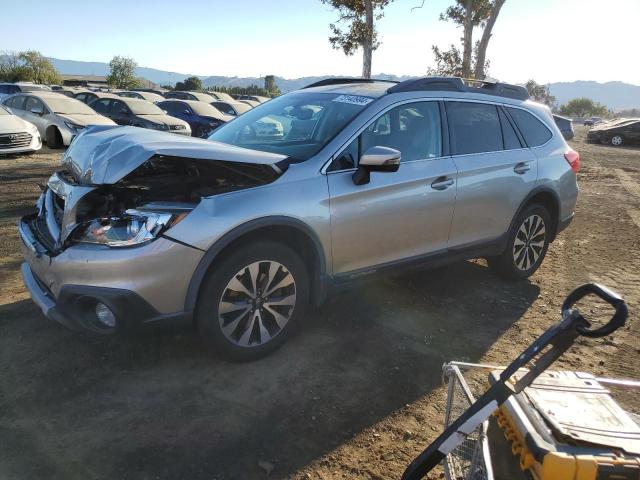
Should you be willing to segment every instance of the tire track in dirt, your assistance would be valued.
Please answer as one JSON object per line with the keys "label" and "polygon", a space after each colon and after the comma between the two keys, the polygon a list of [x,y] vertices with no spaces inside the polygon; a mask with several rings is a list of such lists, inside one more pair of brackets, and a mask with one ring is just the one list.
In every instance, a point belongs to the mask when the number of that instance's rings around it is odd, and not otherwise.
{"label": "tire track in dirt", "polygon": [[[640,183],[632,178],[628,173],[621,169],[615,169],[615,173],[623,187],[632,195],[638,199],[640,199]],[[636,208],[627,208],[627,213],[639,229],[640,227],[640,211]]]}

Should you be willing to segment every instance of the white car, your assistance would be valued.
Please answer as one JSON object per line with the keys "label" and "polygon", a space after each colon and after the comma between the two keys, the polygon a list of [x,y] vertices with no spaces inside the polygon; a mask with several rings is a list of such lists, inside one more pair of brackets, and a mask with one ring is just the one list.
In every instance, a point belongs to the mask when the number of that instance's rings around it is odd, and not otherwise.
{"label": "white car", "polygon": [[69,145],[75,136],[87,126],[92,125],[117,125],[111,119],[99,114],[94,110],[80,101],[55,92],[31,92],[15,94],[5,98],[2,102],[4,106],[9,108],[14,114],[34,124],[37,128],[41,136],[50,148],[58,148]]}
{"label": "white car", "polygon": [[42,145],[41,137],[36,127],[32,124],[20,118],[0,105],[0,154],[7,154],[31,152],[39,150]]}

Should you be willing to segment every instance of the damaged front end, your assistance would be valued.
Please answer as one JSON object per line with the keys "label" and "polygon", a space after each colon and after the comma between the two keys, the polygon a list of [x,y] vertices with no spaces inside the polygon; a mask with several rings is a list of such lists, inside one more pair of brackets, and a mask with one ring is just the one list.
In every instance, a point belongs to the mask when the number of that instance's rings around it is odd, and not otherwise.
{"label": "damaged front end", "polygon": [[[163,143],[152,150],[145,144],[131,144],[132,140],[112,132],[107,149],[89,135],[90,142],[83,142],[82,136],[76,140],[63,159],[64,169],[53,174],[36,205],[37,212],[22,219],[21,232],[26,225],[37,243],[23,234],[23,238],[38,255],[44,250],[52,257],[74,244],[92,244],[115,248],[130,247],[150,242],[184,219],[203,198],[238,190],[260,186],[273,182],[281,175],[281,170],[273,163],[252,163],[245,161],[219,160],[215,157],[228,157],[228,146],[195,140],[197,148],[184,148],[182,142],[162,137]],[[181,148],[197,158],[159,153],[167,151],[176,153]],[[103,153],[99,156],[94,153],[102,147]],[[113,154],[111,159],[105,154],[110,150]],[[87,143],[94,149],[87,153]],[[280,156],[274,156],[273,161],[281,160]],[[82,161],[78,161],[80,154],[84,154]],[[114,148],[114,143],[120,143],[119,148]],[[127,162],[131,172],[126,173]],[[211,158],[201,158],[205,153]]]}
{"label": "damaged front end", "polygon": [[163,234],[189,215],[204,198],[267,184],[278,179],[283,170],[275,164],[282,161],[282,156],[249,151],[201,140],[179,137],[171,134],[126,127],[90,127],[77,137],[63,158],[63,168],[50,177],[37,203],[35,212],[22,218],[19,225],[25,263],[21,266],[24,282],[34,301],[47,317],[74,329],[89,330],[107,334],[141,324],[161,320],[190,318],[192,313],[185,304],[188,286],[204,252],[186,242],[175,240]]}

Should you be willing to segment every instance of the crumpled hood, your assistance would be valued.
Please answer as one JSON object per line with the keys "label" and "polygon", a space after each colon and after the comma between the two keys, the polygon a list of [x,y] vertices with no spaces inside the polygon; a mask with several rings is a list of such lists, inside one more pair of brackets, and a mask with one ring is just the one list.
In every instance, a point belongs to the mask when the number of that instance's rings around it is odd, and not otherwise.
{"label": "crumpled hood", "polygon": [[82,131],[75,139],[65,153],[62,162],[71,172],[79,183],[94,185],[115,183],[154,156],[161,155],[206,160],[268,165],[279,171],[276,163],[287,158],[283,155],[246,149],[221,143],[190,137],[181,136],[166,132],[156,131],[126,126],[91,126]]}
{"label": "crumpled hood", "polygon": [[36,127],[29,122],[28,122],[15,115],[0,115],[0,133],[18,133],[28,131],[33,131]]}
{"label": "crumpled hood", "polygon": [[92,125],[116,125],[114,121],[110,119],[99,114],[56,114],[60,117],[66,120],[75,124],[83,126]]}

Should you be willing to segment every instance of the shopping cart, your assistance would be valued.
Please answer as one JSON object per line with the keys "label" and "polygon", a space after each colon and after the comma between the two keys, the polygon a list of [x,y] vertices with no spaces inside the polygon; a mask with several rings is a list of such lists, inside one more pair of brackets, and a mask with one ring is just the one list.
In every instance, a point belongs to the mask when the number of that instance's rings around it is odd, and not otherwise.
{"label": "shopping cart", "polygon": [[[492,414],[513,395],[520,393],[539,376],[581,336],[595,338],[607,336],[625,324],[628,313],[627,306],[619,295],[598,284],[585,284],[572,291],[565,300],[562,307],[562,320],[548,329],[510,364],[502,370],[489,389],[476,400],[470,390],[457,365],[451,364],[445,372],[450,392],[447,405],[445,431],[417,457],[412,461],[403,474],[403,480],[419,480],[434,467],[444,461],[445,471],[450,479],[463,480],[493,478],[486,439],[487,421]],[[613,306],[615,312],[607,324],[594,328],[573,305],[591,293]]]}

